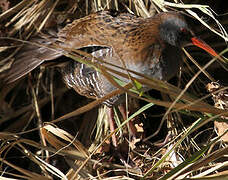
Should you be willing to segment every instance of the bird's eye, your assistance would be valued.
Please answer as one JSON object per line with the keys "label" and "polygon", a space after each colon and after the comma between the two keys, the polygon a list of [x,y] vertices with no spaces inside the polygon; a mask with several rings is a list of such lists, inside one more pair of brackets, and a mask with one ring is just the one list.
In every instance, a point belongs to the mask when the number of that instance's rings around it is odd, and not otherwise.
{"label": "bird's eye", "polygon": [[188,29],[184,28],[180,28],[180,35],[182,38],[189,39],[187,38],[191,37],[191,33]]}
{"label": "bird's eye", "polygon": [[180,31],[185,34],[186,33],[188,32],[187,29],[183,28],[180,28]]}

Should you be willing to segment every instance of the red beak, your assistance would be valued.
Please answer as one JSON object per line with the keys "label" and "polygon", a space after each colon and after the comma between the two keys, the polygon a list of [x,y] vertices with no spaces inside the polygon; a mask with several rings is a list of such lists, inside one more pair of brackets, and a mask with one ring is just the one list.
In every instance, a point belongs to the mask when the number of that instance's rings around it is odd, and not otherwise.
{"label": "red beak", "polygon": [[211,47],[201,40],[195,37],[194,37],[192,38],[191,38],[193,45],[194,45],[201,48],[202,49],[206,51],[210,54],[215,57],[215,56],[219,56],[218,55]]}

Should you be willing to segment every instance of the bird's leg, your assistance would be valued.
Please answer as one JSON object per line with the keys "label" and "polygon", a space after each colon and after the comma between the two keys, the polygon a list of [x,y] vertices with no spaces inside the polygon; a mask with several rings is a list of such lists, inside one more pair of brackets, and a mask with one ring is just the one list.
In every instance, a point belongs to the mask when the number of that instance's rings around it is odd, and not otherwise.
{"label": "bird's leg", "polygon": [[[111,133],[114,132],[115,128],[116,128],[116,124],[114,118],[114,113],[113,108],[109,108],[108,106],[108,116],[110,129]],[[130,136],[136,138],[137,136],[137,130],[135,126],[133,120],[135,119],[133,119],[128,122]],[[124,120],[128,119],[127,118],[127,112],[125,107],[124,104],[120,103],[122,104],[118,105],[118,108],[120,112],[123,117]],[[117,139],[116,134],[113,134],[112,137],[112,142],[114,147],[117,147]]]}
{"label": "bird's leg", "polygon": [[[134,119],[133,119],[129,121],[128,124],[129,128],[130,136],[135,138],[137,133],[137,130],[133,122]],[[119,110],[122,115],[124,120],[128,119],[127,118],[127,113],[126,108],[122,102],[118,107]]]}
{"label": "bird's leg", "polygon": [[156,143],[153,144],[153,145],[159,148],[160,148],[166,145],[167,143],[168,145],[168,143],[172,137],[172,134],[170,133],[168,133],[165,138],[166,139],[162,141],[164,142]]}
{"label": "bird's leg", "polygon": [[[112,108],[108,107],[108,114],[109,118],[108,116],[109,122],[109,124],[111,133],[114,132],[115,128],[115,127],[114,112],[112,107],[110,107]],[[117,138],[115,132],[112,136],[112,142],[114,147],[117,147]]]}
{"label": "bird's leg", "polygon": [[[126,161],[120,152],[117,148],[117,139],[116,134],[113,134],[112,137],[112,141],[114,148],[115,146],[114,152],[116,152],[112,155],[115,155],[113,156],[119,159],[125,166],[129,168],[131,167]],[[114,111],[113,108],[108,108],[109,121],[110,129],[111,133],[114,132],[115,128]],[[126,113],[125,114],[126,116]]]}

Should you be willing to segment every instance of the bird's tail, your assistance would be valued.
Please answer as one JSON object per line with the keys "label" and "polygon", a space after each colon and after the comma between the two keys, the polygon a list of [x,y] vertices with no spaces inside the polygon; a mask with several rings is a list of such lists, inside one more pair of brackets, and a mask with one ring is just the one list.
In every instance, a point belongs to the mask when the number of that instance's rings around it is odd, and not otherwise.
{"label": "bird's tail", "polygon": [[32,38],[32,39],[27,42],[25,42],[21,48],[12,58],[8,58],[7,62],[12,62],[12,63],[9,68],[0,73],[0,79],[4,81],[2,82],[9,83],[15,81],[20,78],[27,74],[44,62],[44,61],[51,60],[55,59],[59,57],[63,54],[63,50],[60,49],[53,45],[57,42],[57,37],[50,35],[44,36],[41,36]]}

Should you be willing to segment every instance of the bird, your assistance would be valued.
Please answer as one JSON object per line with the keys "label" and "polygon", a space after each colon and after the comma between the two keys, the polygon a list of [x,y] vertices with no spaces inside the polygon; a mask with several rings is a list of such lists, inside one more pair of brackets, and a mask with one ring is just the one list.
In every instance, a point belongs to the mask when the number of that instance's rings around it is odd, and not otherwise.
{"label": "bird", "polygon": [[[25,44],[17,54],[14,61],[9,69],[4,72],[0,76],[5,82],[10,83],[21,78],[43,63],[53,60],[66,54],[66,49],[75,49],[89,53],[93,57],[90,61],[95,61],[100,58],[105,62],[124,68],[117,70],[123,72],[127,69],[140,73],[152,78],[158,79],[163,81],[167,81],[177,74],[182,64],[182,47],[193,45],[203,49],[213,56],[217,56],[217,53],[208,45],[194,34],[181,13],[172,11],[162,12],[147,18],[139,17],[129,13],[114,13],[110,11],[99,11],[76,20],[62,28],[58,33],[48,34],[46,37],[40,36],[32,38],[30,42],[34,42],[36,44]],[[117,89],[102,73],[94,68],[83,63],[71,60],[61,68],[63,78],[66,84],[80,94],[89,98],[101,98],[113,91]],[[125,112],[121,109],[121,105],[124,100],[123,95],[118,95],[104,101],[103,104],[108,106],[109,112],[110,130],[113,132],[115,128],[112,106],[118,106],[124,116]],[[114,134],[112,140],[114,146],[117,147],[117,140]],[[122,81],[131,82],[128,78],[119,77]],[[55,49],[46,47],[53,44],[58,45]],[[37,46],[36,43],[45,45],[43,46]],[[131,127],[132,134],[135,127]]]}

